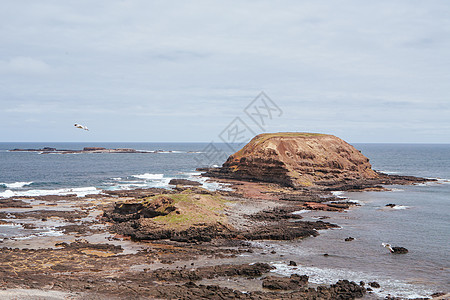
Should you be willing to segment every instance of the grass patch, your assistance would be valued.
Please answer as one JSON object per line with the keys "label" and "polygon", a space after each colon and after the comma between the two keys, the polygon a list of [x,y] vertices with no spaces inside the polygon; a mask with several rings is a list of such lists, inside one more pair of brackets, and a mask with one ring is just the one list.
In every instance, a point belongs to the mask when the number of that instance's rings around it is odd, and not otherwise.
{"label": "grass patch", "polygon": [[173,200],[172,205],[177,209],[164,216],[159,216],[149,219],[154,223],[160,224],[169,228],[175,228],[179,229],[191,227],[192,225],[205,223],[208,224],[214,224],[218,222],[226,223],[226,217],[220,212],[226,207],[225,203],[228,202],[219,195],[203,194],[196,194],[191,192],[183,191],[182,193],[174,194],[165,194],[149,197],[143,201],[143,204],[149,204],[155,199],[159,197],[166,197]]}

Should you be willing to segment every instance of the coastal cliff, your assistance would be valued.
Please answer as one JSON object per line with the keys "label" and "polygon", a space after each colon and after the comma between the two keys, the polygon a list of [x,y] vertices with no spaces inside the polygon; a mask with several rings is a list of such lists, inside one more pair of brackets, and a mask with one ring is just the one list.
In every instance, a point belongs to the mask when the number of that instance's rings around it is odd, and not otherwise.
{"label": "coastal cliff", "polygon": [[369,159],[351,145],[336,136],[324,134],[288,132],[290,133],[271,133],[261,134],[255,137],[239,151],[229,157],[221,168],[208,170],[208,175],[221,178],[256,181],[270,182],[296,188],[306,187],[333,186],[339,184],[379,179],[380,175],[372,169]]}

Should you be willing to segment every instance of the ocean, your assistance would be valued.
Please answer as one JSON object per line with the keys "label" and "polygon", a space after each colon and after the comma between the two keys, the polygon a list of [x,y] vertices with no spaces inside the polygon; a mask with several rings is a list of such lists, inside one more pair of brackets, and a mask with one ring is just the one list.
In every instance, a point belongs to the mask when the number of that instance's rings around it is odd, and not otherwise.
{"label": "ocean", "polygon": [[[357,202],[361,205],[342,213],[334,213],[318,211],[302,211],[305,220],[316,220],[320,217],[329,217],[326,221],[338,224],[341,228],[321,232],[320,236],[299,241],[281,242],[258,242],[263,247],[273,248],[288,259],[296,261],[299,265],[296,269],[280,261],[273,261],[274,271],[281,274],[300,273],[309,275],[311,283],[334,283],[338,279],[362,280],[366,282],[377,281],[382,287],[376,294],[380,296],[393,295],[403,297],[425,297],[436,291],[450,291],[450,266],[448,256],[450,252],[450,179],[450,145],[428,144],[353,144],[365,155],[369,157],[374,169],[389,173],[437,178],[437,182],[408,186],[389,186],[390,191],[336,193],[336,195]],[[210,183],[200,177],[195,168],[210,165],[207,143],[0,143],[0,197],[21,196],[33,196],[55,194],[76,194],[80,196],[101,192],[101,190],[128,189],[148,187],[167,187],[171,178],[183,178],[201,181],[207,189],[228,188]],[[87,146],[114,148],[133,148],[150,152],[139,154],[107,153],[101,154],[41,154],[34,152],[8,152],[8,149],[54,147],[61,149],[81,149]],[[380,245],[383,242],[408,248],[409,253],[405,255],[393,255]],[[16,234],[26,234],[26,232],[0,225],[0,239]],[[216,148],[227,154],[232,152],[225,144],[217,144]],[[345,237],[354,237],[355,241],[345,242]],[[385,207],[390,203],[397,204],[394,208]],[[158,149],[159,153],[149,153]]]}

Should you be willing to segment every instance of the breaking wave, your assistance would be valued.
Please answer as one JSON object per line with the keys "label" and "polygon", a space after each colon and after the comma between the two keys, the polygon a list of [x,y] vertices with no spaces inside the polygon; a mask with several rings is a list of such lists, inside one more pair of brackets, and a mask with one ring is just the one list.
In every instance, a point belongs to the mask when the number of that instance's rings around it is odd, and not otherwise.
{"label": "breaking wave", "polygon": [[98,194],[102,191],[94,187],[83,187],[81,188],[66,188],[60,189],[38,190],[26,190],[14,191],[9,189],[5,191],[0,193],[0,198],[4,198],[24,196],[33,197],[39,196],[58,195],[64,196],[65,195],[70,195],[74,194],[78,197],[83,197],[90,194]]}
{"label": "breaking wave", "polygon": [[150,180],[159,179],[163,179],[164,175],[165,174],[157,174],[149,173],[146,173],[142,174],[132,175],[132,177],[133,177],[141,179]]}
{"label": "breaking wave", "polygon": [[391,278],[382,278],[378,275],[373,275],[362,272],[357,272],[349,270],[343,269],[322,268],[302,266],[293,267],[281,262],[273,262],[272,265],[275,269],[270,271],[275,273],[287,276],[297,273],[305,274],[309,276],[309,282],[317,284],[332,284],[340,279],[345,278],[351,281],[359,282],[360,280],[367,282],[376,281],[381,285],[382,289],[374,289],[374,293],[380,296],[385,297],[389,295],[394,295],[398,297],[415,298],[427,297],[433,293],[434,291],[424,286],[413,285],[399,280],[394,280]]}
{"label": "breaking wave", "polygon": [[9,189],[19,189],[32,184],[33,182],[31,181],[29,182],[22,182],[4,183],[0,183],[0,187],[3,187]]}

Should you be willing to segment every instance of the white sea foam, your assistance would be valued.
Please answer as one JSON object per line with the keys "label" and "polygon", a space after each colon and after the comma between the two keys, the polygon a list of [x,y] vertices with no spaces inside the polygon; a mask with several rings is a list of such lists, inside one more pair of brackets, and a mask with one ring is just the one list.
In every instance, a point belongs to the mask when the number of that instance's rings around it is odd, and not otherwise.
{"label": "white sea foam", "polygon": [[11,183],[0,183],[0,186],[2,186],[9,189],[19,189],[24,187],[25,186],[32,184],[34,182],[15,182]]}
{"label": "white sea foam", "polygon": [[35,235],[40,236],[61,236],[65,234],[61,231],[59,231],[52,229],[48,229],[48,231],[44,232],[40,232]]}
{"label": "white sea foam", "polygon": [[381,289],[374,289],[374,293],[380,296],[384,297],[390,294],[399,297],[415,298],[426,297],[433,293],[434,291],[427,288],[427,287],[410,284],[402,281],[386,277],[380,277],[380,275],[373,275],[362,272],[357,272],[345,269],[322,268],[301,266],[293,267],[281,262],[273,262],[272,265],[276,268],[270,272],[272,272],[287,276],[297,273],[305,274],[309,276],[309,282],[317,284],[333,284],[338,280],[344,278],[356,282],[363,281],[367,282],[376,281],[381,285]]}
{"label": "white sea foam", "polygon": [[19,224],[13,223],[7,223],[5,224],[0,224],[0,227],[6,227],[19,228],[23,228],[23,226]]}
{"label": "white sea foam", "polygon": [[137,188],[149,187],[150,186],[146,183],[131,183],[129,184],[121,184],[117,185],[118,190],[119,189],[122,189],[127,190]]}
{"label": "white sea foam", "polygon": [[[130,190],[138,188],[170,188],[169,183],[172,178],[167,177],[163,177],[163,174],[143,174],[146,179],[141,181],[133,180],[122,180],[117,183],[104,183],[112,186],[107,190]],[[150,176],[152,175],[161,175],[159,176]],[[149,178],[154,177],[154,180]],[[137,176],[132,175],[136,178]]]}
{"label": "white sea foam", "polygon": [[389,191],[394,192],[403,192],[404,190],[405,189],[395,188],[389,188]]}
{"label": "white sea foam", "polygon": [[74,194],[78,197],[83,197],[90,194],[98,194],[102,191],[94,187],[84,187],[80,188],[66,188],[62,189],[44,190],[25,190],[17,191],[7,190],[1,193],[0,194],[0,198],[5,198],[23,196],[31,196],[29,197],[38,196],[59,195],[64,196],[62,195],[67,195]]}
{"label": "white sea foam", "polygon": [[185,172],[187,173],[183,173],[181,174],[185,174],[192,177],[197,177],[201,175],[203,173],[199,172]]}
{"label": "white sea foam", "polygon": [[7,198],[12,197],[16,195],[14,192],[10,190],[6,190],[6,191],[0,193],[0,198]]}
{"label": "white sea foam", "polygon": [[450,179],[440,178],[429,178],[427,179],[435,180],[437,181],[431,181],[420,183],[413,184],[416,186],[432,186],[444,184],[450,184]]}
{"label": "white sea foam", "polygon": [[217,182],[209,181],[210,179],[211,178],[199,176],[203,173],[199,172],[183,172],[179,174],[186,176],[188,180],[196,181],[202,184],[201,187],[211,191],[221,190],[224,191],[231,191],[233,190],[229,187],[230,185],[231,184]]}
{"label": "white sea foam", "polygon": [[341,196],[345,193],[342,191],[334,191],[330,192],[333,193],[331,194],[337,198],[346,199],[346,197],[345,196]]}
{"label": "white sea foam", "polygon": [[26,236],[17,236],[9,239],[16,240],[25,240],[30,239],[37,236],[34,235],[30,235]]}
{"label": "white sea foam", "polygon": [[392,209],[401,210],[409,208],[409,206],[399,205],[394,205],[396,206],[392,207]]}
{"label": "white sea foam", "polygon": [[[115,190],[120,189],[147,188],[163,188],[170,189],[174,187],[169,184],[170,180],[175,177],[165,177],[168,175],[157,173],[145,173],[143,174],[137,174],[129,176],[141,180],[127,180],[123,178],[111,178],[117,182],[115,183],[111,182],[107,182],[104,184],[112,187],[107,189]],[[187,179],[201,183],[201,187],[213,191],[218,190],[229,191],[233,191],[229,186],[229,184],[210,181],[209,182],[209,178],[199,176],[203,173],[199,172],[190,171],[192,172],[180,172],[176,178],[181,179]]]}
{"label": "white sea foam", "polygon": [[292,212],[292,214],[297,215],[305,213],[311,212],[311,210],[306,210],[305,209],[301,210]]}
{"label": "white sea foam", "polygon": [[164,175],[165,174],[163,174],[146,173],[142,174],[132,175],[132,177],[148,180],[161,179],[163,179]]}
{"label": "white sea foam", "polygon": [[384,173],[390,175],[398,174],[401,172],[395,171],[391,171],[379,170],[379,172]]}
{"label": "white sea foam", "polygon": [[202,185],[202,187],[208,190],[213,191],[219,190],[226,191],[231,191],[233,190],[229,187],[230,185],[231,184],[217,182],[211,181],[208,180],[211,179],[207,177],[203,177],[195,176],[197,177],[193,177],[189,178],[189,179],[200,182]]}
{"label": "white sea foam", "polygon": [[411,206],[401,205],[394,204],[394,206],[388,205],[384,206],[379,209],[384,210],[403,210],[411,208],[409,207]]}
{"label": "white sea foam", "polygon": [[450,179],[440,178],[430,178],[428,179],[433,179],[437,181],[435,182],[428,182],[428,184],[450,184]]}
{"label": "white sea foam", "polygon": [[171,153],[186,153],[186,152],[174,150],[170,151],[172,150],[167,150],[169,151],[159,151],[156,153],[164,153],[162,154]]}

